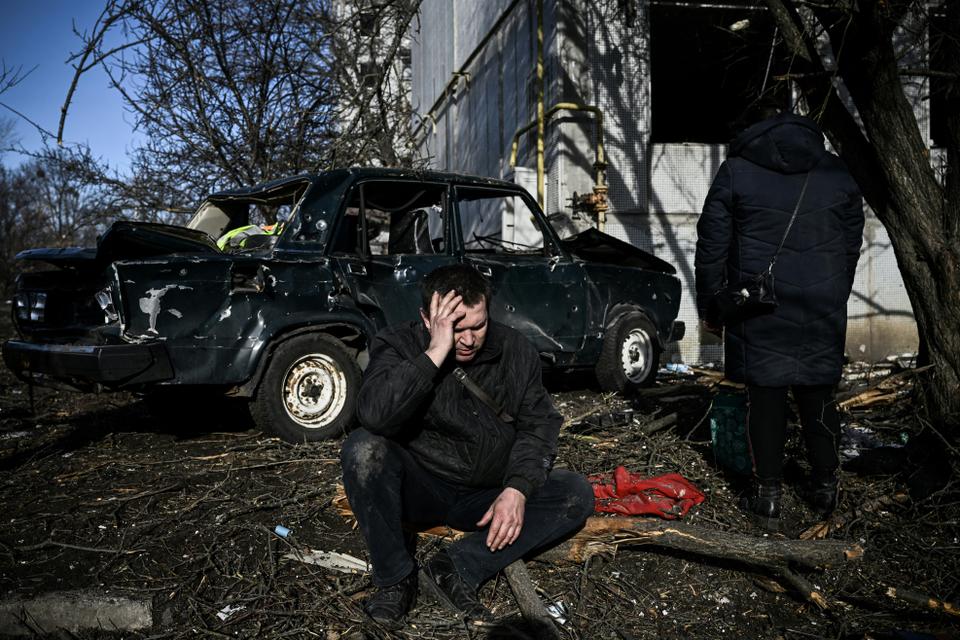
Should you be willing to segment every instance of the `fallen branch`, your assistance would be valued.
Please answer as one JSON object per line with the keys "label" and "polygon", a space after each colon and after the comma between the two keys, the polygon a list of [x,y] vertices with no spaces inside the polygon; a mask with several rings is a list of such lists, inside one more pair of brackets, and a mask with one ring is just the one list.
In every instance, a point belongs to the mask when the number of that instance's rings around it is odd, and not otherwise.
{"label": "fallen branch", "polygon": [[870,389],[838,403],[840,409],[867,408],[879,405],[888,405],[903,397],[909,395],[911,389],[899,389],[891,391],[886,391],[878,389]]}
{"label": "fallen branch", "polygon": [[146,549],[133,549],[129,550],[108,548],[90,547],[59,542],[47,538],[47,540],[38,544],[13,547],[14,550],[23,552],[28,551],[33,551],[49,547],[54,547],[94,553],[102,553],[130,555],[143,553]]}
{"label": "fallen branch", "polygon": [[[620,546],[653,546],[681,551],[709,558],[730,560],[754,569],[761,569],[780,577],[802,597],[822,609],[828,606],[826,598],[808,582],[791,570],[793,566],[811,569],[860,559],[864,550],[858,545],[839,540],[789,540],[736,534],[691,524],[646,518],[593,516],[589,518],[582,529],[571,539],[534,557],[533,561],[555,564],[571,563],[582,564],[595,555],[614,555]],[[444,526],[425,530],[413,528],[420,536],[458,539],[466,533]],[[340,486],[332,503],[345,518],[352,521],[354,516]]]}
{"label": "fallen branch", "polygon": [[702,385],[695,383],[681,383],[638,389],[634,391],[634,395],[639,398],[649,399],[660,398],[676,395],[697,395],[698,397],[702,395]]}
{"label": "fallen branch", "polygon": [[[865,389],[859,391],[841,400],[838,405],[844,409],[859,407],[865,407],[894,400],[902,394],[898,387],[912,377],[931,369],[934,365],[928,365],[907,370],[887,376],[877,382],[870,385]],[[839,399],[845,394],[838,394]]]}
{"label": "fallen branch", "polygon": [[590,517],[580,532],[567,542],[538,556],[537,560],[581,563],[594,554],[614,552],[619,546],[639,546],[648,545],[679,550],[709,557],[736,561],[750,565],[775,569],[792,564],[808,568],[813,568],[859,559],[863,554],[863,549],[858,545],[838,540],[811,541],[764,538],[726,532],[697,525],[644,518],[620,517]]}
{"label": "fallen branch", "polygon": [[802,540],[813,540],[826,538],[831,533],[841,528],[849,521],[866,513],[871,513],[883,508],[897,504],[902,504],[908,501],[909,497],[906,492],[900,491],[890,495],[884,495],[872,500],[853,510],[840,514],[835,514],[826,520],[815,524],[802,532],[798,537]]}
{"label": "fallen branch", "polygon": [[[582,529],[571,539],[537,556],[534,560],[550,563],[570,562],[581,564],[594,555],[615,553],[617,547],[649,545],[679,550],[709,557],[732,560],[751,565],[775,569],[792,564],[807,568],[814,568],[859,559],[864,553],[859,545],[839,540],[793,540],[751,536],[726,532],[697,525],[649,518],[595,516],[589,518]],[[462,537],[465,533],[446,526],[439,526],[427,529],[415,529],[421,536],[454,539]],[[331,504],[351,523],[354,517],[341,485]]]}
{"label": "fallen branch", "polygon": [[503,572],[516,599],[519,608],[524,618],[538,626],[538,637],[559,640],[560,635],[544,605],[537,594],[526,567],[522,560],[518,560],[507,566]]}
{"label": "fallen branch", "polygon": [[639,427],[639,432],[645,435],[650,435],[665,428],[675,425],[677,423],[678,415],[677,413],[671,413],[667,415],[651,421]]}
{"label": "fallen branch", "polygon": [[928,611],[941,612],[954,616],[960,617],[960,607],[952,603],[937,599],[928,597],[912,591],[891,587],[887,587],[886,595],[891,598],[920,608]]}

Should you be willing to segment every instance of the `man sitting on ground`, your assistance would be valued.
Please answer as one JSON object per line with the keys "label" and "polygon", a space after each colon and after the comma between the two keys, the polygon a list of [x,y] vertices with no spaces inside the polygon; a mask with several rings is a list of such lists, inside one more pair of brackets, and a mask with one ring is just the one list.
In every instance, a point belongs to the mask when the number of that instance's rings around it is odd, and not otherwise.
{"label": "man sitting on ground", "polygon": [[492,615],[478,602],[478,587],[506,566],[534,550],[547,547],[581,527],[593,509],[594,497],[590,484],[580,474],[552,468],[561,419],[542,383],[538,352],[520,333],[488,319],[489,284],[474,268],[456,264],[432,271],[422,282],[421,320],[385,329],[374,339],[358,402],[359,428],[346,439],[341,452],[344,486],[369,552],[376,591],[363,605],[369,616],[388,625],[398,623],[417,600],[418,568],[406,544],[401,521],[431,526],[442,524],[474,532],[435,554],[423,568],[430,589],[443,603],[476,621],[489,621]]}

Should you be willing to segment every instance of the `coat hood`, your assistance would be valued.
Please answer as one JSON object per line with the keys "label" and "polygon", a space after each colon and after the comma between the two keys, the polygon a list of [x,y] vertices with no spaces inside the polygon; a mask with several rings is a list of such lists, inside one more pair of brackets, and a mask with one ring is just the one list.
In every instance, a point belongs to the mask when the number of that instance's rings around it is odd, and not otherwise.
{"label": "coat hood", "polygon": [[738,156],[764,167],[785,174],[803,173],[810,170],[826,154],[821,130],[815,122],[808,118],[791,114],[781,114],[756,123],[743,130],[731,143],[729,156]]}

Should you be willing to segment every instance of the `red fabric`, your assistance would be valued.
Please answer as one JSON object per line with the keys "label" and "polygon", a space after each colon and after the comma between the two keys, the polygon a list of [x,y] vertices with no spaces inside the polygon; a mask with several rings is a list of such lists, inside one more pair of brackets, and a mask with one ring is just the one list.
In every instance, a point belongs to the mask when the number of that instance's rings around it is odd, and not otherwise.
{"label": "red fabric", "polygon": [[595,498],[595,511],[628,515],[652,514],[670,520],[677,519],[685,515],[691,507],[704,502],[705,496],[695,486],[679,474],[671,473],[651,478],[647,478],[639,474],[633,474],[620,465],[612,474],[595,474],[587,477],[593,486]]}

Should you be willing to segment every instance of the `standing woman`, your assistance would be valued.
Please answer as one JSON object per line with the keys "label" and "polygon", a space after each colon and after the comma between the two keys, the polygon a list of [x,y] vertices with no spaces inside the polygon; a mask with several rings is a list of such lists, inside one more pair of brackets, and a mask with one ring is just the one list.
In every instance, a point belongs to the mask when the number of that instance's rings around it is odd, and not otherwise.
{"label": "standing woman", "polygon": [[[706,330],[724,336],[726,378],[746,384],[749,440],[755,483],[741,503],[763,527],[778,529],[781,506],[781,486],[788,406],[787,393],[790,388],[797,404],[812,471],[807,499],[820,515],[832,513],[837,504],[840,424],[833,391],[842,374],[847,317],[846,305],[853,285],[864,223],[861,193],[840,158],[825,149],[823,133],[812,119],[786,113],[769,117],[746,128],[734,139],[710,189],[699,221],[695,265],[698,312]],[[723,327],[716,311],[716,294],[730,284],[737,284],[765,271],[776,254],[774,292],[779,305],[770,313],[744,319],[728,320]]]}

